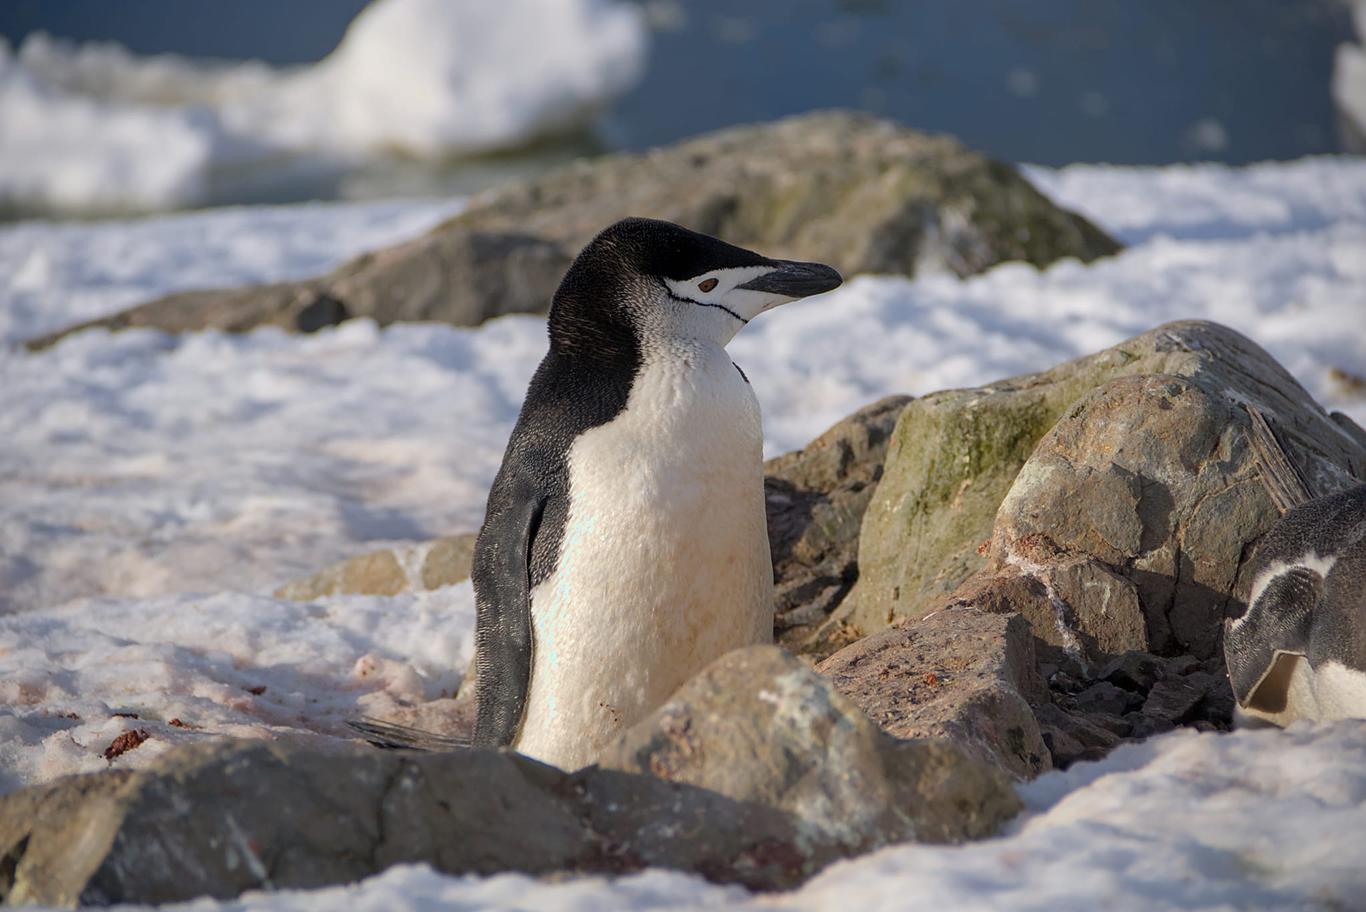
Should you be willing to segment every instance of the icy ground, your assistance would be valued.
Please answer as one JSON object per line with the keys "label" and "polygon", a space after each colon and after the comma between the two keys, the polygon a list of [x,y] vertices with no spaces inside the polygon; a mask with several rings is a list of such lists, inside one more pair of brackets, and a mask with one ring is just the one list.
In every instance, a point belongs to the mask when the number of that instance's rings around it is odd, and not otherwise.
{"label": "icy ground", "polygon": [[140,57],[115,44],[74,45],[35,34],[16,51],[0,42],[0,208],[61,212],[126,211],[193,205],[261,192],[275,182],[336,179],[349,163],[394,155],[428,158],[513,146],[582,122],[602,103],[635,82],[643,66],[647,37],[641,9],[615,0],[499,0],[495,3],[440,0],[381,0],[362,10],[332,54],[310,66],[280,69],[262,63],[193,60],[174,55]]}
{"label": "icy ground", "polygon": [[[144,726],[153,738],[115,763],[140,767],[177,741],[293,730],[331,738],[345,716],[401,714],[452,692],[470,655],[471,599],[467,584],[412,597],[327,599],[312,605],[274,601],[266,593],[281,581],[378,544],[474,528],[528,377],[544,348],[544,320],[515,316],[475,329],[352,323],[311,336],[85,332],[42,354],[0,348],[0,790],[107,766],[99,754],[121,730]],[[1093,351],[1171,319],[1200,316],[1228,323],[1268,348],[1323,402],[1366,423],[1366,398],[1331,369],[1366,377],[1366,161],[1323,159],[1245,169],[1207,168],[1029,170],[1046,192],[1086,212],[1132,245],[1123,255],[1087,266],[1065,261],[1044,272],[1010,264],[974,279],[862,277],[829,296],[788,306],[755,322],[730,347],[763,401],[769,454],[800,446],[837,418],[881,395],[981,383]],[[249,900],[249,908],[431,908],[441,903],[527,908],[689,908],[704,905],[901,908],[917,902],[962,909],[1360,908],[1366,888],[1360,848],[1366,832],[1366,733],[1359,724],[1291,731],[1167,736],[1024,787],[1031,810],[1007,837],[960,849],[898,848],[834,868],[795,895],[756,899],[660,871],[612,882],[542,885],[517,877],[460,880],[411,867],[356,886]],[[232,210],[117,224],[19,224],[0,229],[0,332],[12,340],[175,288],[304,274],[438,220],[454,203]]]}

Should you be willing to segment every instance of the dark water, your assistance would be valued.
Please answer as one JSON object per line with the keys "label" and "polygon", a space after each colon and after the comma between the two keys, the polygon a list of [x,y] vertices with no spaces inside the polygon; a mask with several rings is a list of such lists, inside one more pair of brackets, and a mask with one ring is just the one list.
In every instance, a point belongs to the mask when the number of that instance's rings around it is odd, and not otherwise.
{"label": "dark water", "polygon": [[829,106],[848,106],[871,110],[924,129],[954,133],[971,145],[1007,160],[1055,164],[1078,160],[1145,164],[1207,158],[1235,163],[1336,151],[1341,147],[1329,88],[1334,48],[1354,35],[1344,4],[1309,0],[924,0],[749,0],[743,3],[688,3],[686,29],[659,34],[646,77],[611,113],[612,138],[628,146],[646,145],[726,124]]}
{"label": "dark water", "polygon": [[[644,148],[719,127],[825,107],[853,107],[880,113],[919,128],[948,132],[1001,159],[1049,164],[1082,161],[1153,164],[1202,159],[1235,163],[1341,151],[1342,142],[1329,88],[1334,48],[1354,38],[1349,13],[1339,0],[758,0],[650,0],[655,27],[647,71],[638,86],[606,110],[593,141],[607,148]],[[318,59],[334,46],[364,0],[63,0],[0,1],[0,31],[14,43],[37,28],[79,40],[112,39],[142,53],[162,52],[292,63]],[[409,164],[371,174],[365,194],[484,182],[482,175],[539,166],[558,155],[545,149],[520,165],[516,157],[431,171]],[[582,136],[557,157],[584,151]]]}

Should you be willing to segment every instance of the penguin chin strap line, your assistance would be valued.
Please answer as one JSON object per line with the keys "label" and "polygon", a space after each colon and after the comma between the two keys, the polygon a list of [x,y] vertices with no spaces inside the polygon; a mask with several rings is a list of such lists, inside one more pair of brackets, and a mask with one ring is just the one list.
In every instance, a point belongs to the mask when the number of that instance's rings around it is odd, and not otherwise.
{"label": "penguin chin strap line", "polygon": [[725,312],[741,322],[743,325],[747,325],[749,321],[742,317],[734,311],[718,303],[704,302],[682,297],[676,294],[669,288],[667,284],[660,280],[660,284],[667,296],[678,302],[692,305],[716,308]]}

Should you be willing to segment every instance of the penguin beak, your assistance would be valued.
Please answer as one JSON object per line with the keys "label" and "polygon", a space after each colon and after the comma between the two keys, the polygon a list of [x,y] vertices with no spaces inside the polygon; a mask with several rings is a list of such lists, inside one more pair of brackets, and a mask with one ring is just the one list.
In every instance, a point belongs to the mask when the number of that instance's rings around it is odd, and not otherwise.
{"label": "penguin beak", "polygon": [[833,268],[824,264],[792,261],[778,261],[778,268],[738,286],[736,290],[746,290],[779,295],[793,299],[803,298],[832,290],[842,284],[842,276]]}

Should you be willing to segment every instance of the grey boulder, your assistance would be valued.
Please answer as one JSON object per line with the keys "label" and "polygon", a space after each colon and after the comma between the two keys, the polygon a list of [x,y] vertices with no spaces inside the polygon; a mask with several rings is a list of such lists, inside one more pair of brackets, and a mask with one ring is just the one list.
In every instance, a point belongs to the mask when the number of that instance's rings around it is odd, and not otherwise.
{"label": "grey boulder", "polygon": [[668,702],[623,734],[600,757],[601,767],[650,774],[717,792],[733,800],[779,809],[795,817],[802,840],[812,845],[837,844],[850,851],[864,851],[901,841],[956,842],[989,835],[1022,807],[1007,778],[998,766],[980,761],[945,739],[900,740],[884,733],[826,679],[777,646],[753,646],[723,656],[684,685]]}
{"label": "grey boulder", "polygon": [[844,274],[943,271],[969,276],[1005,260],[1022,260],[1041,267],[1066,256],[1089,260],[1116,252],[1120,246],[1086,219],[1052,204],[1012,167],[972,152],[951,138],[920,133],[865,114],[832,111],[724,130],[643,154],[609,156],[577,163],[476,196],[465,211],[419,238],[355,258],[322,278],[252,288],[180,293],[30,341],[30,347],[45,347],[66,333],[85,328],[147,326],[178,332],[206,328],[241,331],[263,324],[306,332],[351,317],[369,317],[380,323],[423,320],[473,326],[502,313],[543,312],[573,255],[602,228],[628,215],[657,217],[779,257],[832,263]]}
{"label": "grey boulder", "polygon": [[901,738],[945,737],[984,762],[997,764],[1014,777],[1028,779],[1053,767],[1031,704],[1048,701],[1047,691],[1037,672],[1033,638],[1027,622],[1018,615],[1004,615],[963,608],[940,611],[913,622],[906,622],[844,648],[816,667],[839,691],[891,735]]}
{"label": "grey boulder", "polygon": [[[283,742],[228,741],[179,747],[146,771],[109,771],[65,778],[0,797],[0,902],[62,906],[178,902],[201,896],[232,898],[248,890],[303,889],[352,882],[400,863],[425,863],[444,873],[489,875],[509,871],[538,875],[569,873],[619,874],[654,865],[698,873],[714,881],[762,889],[788,889],[857,848],[813,828],[793,811],[761,801],[774,790],[739,799],[682,782],[594,767],[570,774],[508,752],[413,753],[339,744],[331,750]],[[903,780],[915,774],[925,788],[962,781],[947,747],[902,767]],[[925,838],[944,838],[988,830],[979,808],[970,807],[964,824],[925,828]],[[992,808],[1010,814],[1018,804],[1007,788]]]}

